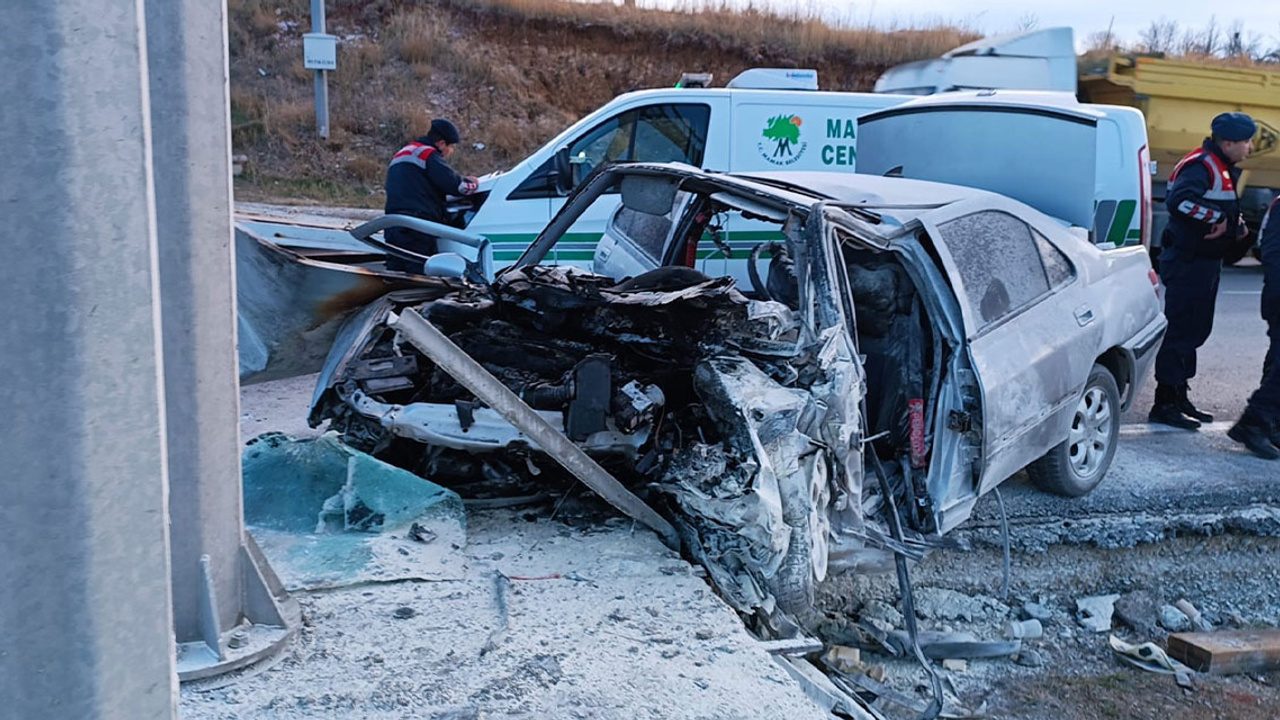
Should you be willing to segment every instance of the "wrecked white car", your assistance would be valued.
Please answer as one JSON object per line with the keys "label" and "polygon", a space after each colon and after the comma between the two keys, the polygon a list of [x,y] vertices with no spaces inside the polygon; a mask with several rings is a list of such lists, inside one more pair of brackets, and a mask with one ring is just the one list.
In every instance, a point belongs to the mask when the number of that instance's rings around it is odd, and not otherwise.
{"label": "wrecked white car", "polygon": [[[466,495],[482,488],[517,495],[563,483],[565,468],[615,505],[662,533],[673,525],[685,550],[704,564],[728,599],[742,611],[803,610],[811,604],[815,582],[891,552],[916,552],[967,519],[977,498],[1024,467],[1042,488],[1067,495],[1085,494],[1102,481],[1116,449],[1120,416],[1155,355],[1166,327],[1143,248],[1102,252],[1061,223],[1006,197],[960,187],[893,178],[813,173],[748,177],[707,173],[676,164],[606,167],[583,185],[520,260],[490,283],[392,292],[344,327],[320,377],[310,417],[313,426],[328,419],[347,442]],[[701,247],[726,247],[734,228],[750,221],[753,237],[766,222],[779,239],[753,250],[750,289],[693,269]],[[594,274],[545,263],[584,209],[596,202],[616,203],[621,199],[597,252]]]}

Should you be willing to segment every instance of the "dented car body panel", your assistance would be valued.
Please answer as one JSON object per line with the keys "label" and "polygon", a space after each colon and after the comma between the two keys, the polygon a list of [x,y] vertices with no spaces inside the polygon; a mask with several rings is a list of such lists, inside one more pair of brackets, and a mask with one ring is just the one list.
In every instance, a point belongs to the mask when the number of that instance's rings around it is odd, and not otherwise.
{"label": "dented car body panel", "polygon": [[[979,495],[1066,441],[1092,367],[1106,365],[1130,396],[1164,331],[1158,301],[1148,284],[1142,251],[1101,253],[1055,221],[1007,198],[965,188],[898,179],[806,173],[747,176],[715,175],[677,164],[606,167],[584,183],[515,265],[486,286],[470,285],[452,293],[393,292],[344,328],[318,384],[310,421],[330,421],[350,442],[445,485],[485,480],[522,486],[545,484],[550,470],[536,445],[488,413],[442,369],[412,350],[386,321],[398,308],[412,308],[677,526],[684,548],[703,563],[728,599],[740,610],[799,611],[812,601],[813,584],[893,548],[884,513],[898,507],[912,547],[924,547],[965,519]],[[732,211],[778,225],[786,241],[770,244],[767,279],[753,273],[751,289],[682,266],[701,243],[716,243],[719,219]],[[614,276],[608,258],[597,258],[595,275],[545,264],[556,243],[592,203],[616,201],[623,196],[603,247],[647,246],[618,256]],[[975,265],[974,236],[1009,247],[1012,260],[995,268]],[[885,473],[888,485],[866,481],[871,466]]]}

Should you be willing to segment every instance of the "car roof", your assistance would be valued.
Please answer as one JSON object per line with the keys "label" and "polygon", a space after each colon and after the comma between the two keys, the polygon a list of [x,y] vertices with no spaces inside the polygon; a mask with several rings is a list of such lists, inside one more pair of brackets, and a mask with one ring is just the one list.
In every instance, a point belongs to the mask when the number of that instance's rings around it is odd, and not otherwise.
{"label": "car roof", "polygon": [[738,178],[760,181],[767,185],[780,184],[792,186],[820,195],[840,203],[865,207],[870,210],[883,211],[902,221],[957,202],[980,198],[994,198],[999,196],[983,190],[948,184],[920,180],[836,172],[808,171],[783,171],[758,173],[733,173]]}

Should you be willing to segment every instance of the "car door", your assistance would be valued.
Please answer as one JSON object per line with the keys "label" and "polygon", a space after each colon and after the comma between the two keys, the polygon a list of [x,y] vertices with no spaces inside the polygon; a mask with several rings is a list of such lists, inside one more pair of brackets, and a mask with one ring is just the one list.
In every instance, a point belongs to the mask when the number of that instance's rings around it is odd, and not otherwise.
{"label": "car door", "polygon": [[1017,209],[1025,207],[1011,202],[1000,208],[998,198],[995,207],[974,208],[935,220],[926,225],[958,297],[964,321],[967,347],[982,390],[983,467],[978,493],[986,491],[1066,439],[1078,399],[1093,364],[1102,329],[1089,302],[1083,282],[1068,256],[1045,236],[1056,228],[1031,225]]}

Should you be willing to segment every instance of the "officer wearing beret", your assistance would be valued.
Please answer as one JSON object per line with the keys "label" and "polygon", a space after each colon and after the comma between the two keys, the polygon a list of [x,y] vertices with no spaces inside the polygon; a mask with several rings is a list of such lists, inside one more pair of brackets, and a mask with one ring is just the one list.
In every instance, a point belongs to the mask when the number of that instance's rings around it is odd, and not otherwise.
{"label": "officer wearing beret", "polygon": [[1263,367],[1263,379],[1259,388],[1250,396],[1245,411],[1237,422],[1228,432],[1229,437],[1243,444],[1257,456],[1267,459],[1280,459],[1280,369],[1280,208],[1280,198],[1276,198],[1261,225],[1259,242],[1264,275],[1260,314],[1267,323],[1270,343]]}
{"label": "officer wearing beret", "polygon": [[1234,112],[1217,115],[1211,123],[1211,137],[1181,160],[1170,175],[1165,204],[1170,217],[1161,239],[1162,249],[1158,259],[1161,279],[1165,287],[1165,314],[1169,326],[1155,362],[1156,390],[1149,421],[1193,430],[1214,417],[1197,409],[1188,397],[1188,382],[1196,373],[1196,353],[1211,333],[1223,256],[1249,232],[1241,216],[1236,186],[1241,171],[1235,166],[1249,156],[1257,124],[1246,114]]}
{"label": "officer wearing beret", "polygon": [[[429,133],[402,147],[394,156],[388,168],[385,186],[386,194],[385,213],[407,215],[443,224],[449,223],[446,201],[448,195],[469,195],[477,190],[478,182],[474,176],[460,176],[447,164],[461,138],[456,126],[447,119],[436,119],[431,122]],[[388,228],[383,235],[389,244],[426,256],[437,253],[437,238],[407,228]],[[405,272],[422,273],[421,264],[389,256],[386,262],[387,269]]]}

